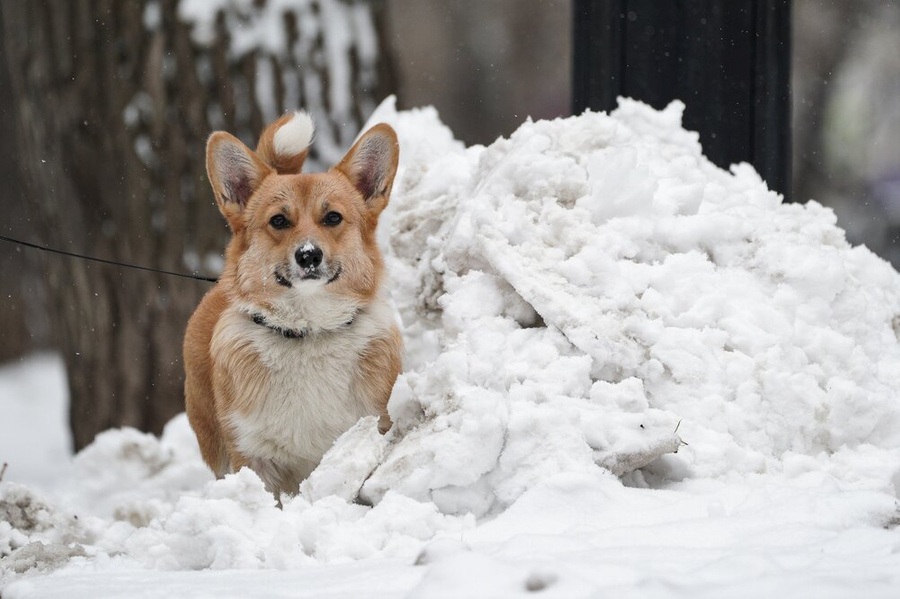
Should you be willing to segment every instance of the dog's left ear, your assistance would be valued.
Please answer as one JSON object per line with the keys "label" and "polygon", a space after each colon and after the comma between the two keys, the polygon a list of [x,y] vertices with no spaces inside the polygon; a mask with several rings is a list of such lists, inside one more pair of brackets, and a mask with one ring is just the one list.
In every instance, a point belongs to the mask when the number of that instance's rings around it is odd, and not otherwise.
{"label": "dog's left ear", "polygon": [[376,216],[387,206],[394,178],[397,170],[399,155],[399,146],[395,131],[388,124],[382,123],[372,128],[363,135],[335,168],[346,176],[362,195],[369,209]]}

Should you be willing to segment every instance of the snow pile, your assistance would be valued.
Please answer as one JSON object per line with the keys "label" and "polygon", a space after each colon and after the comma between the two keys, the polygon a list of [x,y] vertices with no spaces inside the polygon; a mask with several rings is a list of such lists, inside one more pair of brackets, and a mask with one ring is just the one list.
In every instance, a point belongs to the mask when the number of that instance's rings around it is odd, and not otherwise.
{"label": "snow pile", "polygon": [[[378,557],[430,565],[413,596],[441,596],[460,571],[491,573],[488,589],[504,595],[544,590],[575,597],[599,585],[628,585],[644,562],[615,543],[653,544],[661,572],[696,572],[722,554],[734,557],[714,570],[709,589],[777,546],[784,560],[761,565],[756,572],[792,571],[791,552],[807,543],[842,547],[850,538],[887,570],[899,564],[882,550],[897,521],[900,450],[900,275],[864,248],[849,247],[831,212],[817,204],[783,205],[746,164],[725,172],[704,159],[696,135],[682,129],[679,103],[659,112],[625,99],[615,112],[524,124],[516,133],[487,147],[463,147],[430,109],[399,112],[387,101],[371,119],[392,123],[401,138],[401,169],[380,232],[392,276],[391,292],[402,317],[409,356],[388,407],[395,427],[383,438],[366,419],[342,436],[298,494],[279,509],[250,470],[212,482],[183,416],[170,424],[161,440],[127,430],[108,432],[78,457],[72,475],[56,494],[63,511],[44,506],[48,525],[38,530],[0,525],[0,555],[27,570],[26,546],[41,541],[51,550],[75,550],[73,564],[132,564],[151,569],[297,568]],[[518,562],[543,554],[548,535],[559,535],[564,565],[550,571]],[[571,565],[596,559],[597,553],[634,562],[591,576]],[[742,530],[767,539],[756,554],[742,541]],[[14,504],[24,491],[6,486],[0,505]],[[659,551],[680,545],[685,557],[667,562]],[[493,547],[490,560],[469,551],[470,546]],[[73,509],[81,513],[80,524],[60,523]]]}
{"label": "snow pile", "polygon": [[[315,502],[299,495],[280,508],[255,473],[247,469],[216,482],[201,460],[185,414],[170,421],[160,439],[131,429],[109,430],[75,457],[72,471],[55,493],[60,509],[25,487],[12,483],[0,484],[0,579],[37,567],[43,571],[60,565],[66,560],[34,560],[35,548],[53,558],[69,549],[75,555],[104,560],[111,556],[126,556],[144,567],[162,569],[294,568],[317,562],[340,562],[377,556],[414,560],[424,543],[440,531],[455,533],[474,526],[474,518],[441,515],[435,505],[416,501],[396,493],[388,493],[375,508],[354,503],[355,492],[342,497],[334,493],[346,479],[333,483],[323,470],[309,480]],[[377,432],[375,418],[365,419],[347,434],[362,430],[361,439],[370,439],[368,423]]]}
{"label": "snow pile", "polygon": [[671,442],[676,425],[687,444],[658,473],[667,479],[717,477],[733,473],[828,470],[840,478],[890,490],[900,477],[900,275],[863,247],[850,248],[830,211],[817,204],[784,205],[746,164],[725,172],[704,159],[696,134],[681,129],[682,106],[676,102],[660,113],[638,102],[623,101],[615,112],[524,124],[516,133],[485,148],[460,148],[430,110],[396,114],[388,104],[371,119],[392,121],[400,135],[406,165],[393,204],[391,273],[399,282],[395,293],[414,351],[438,357],[401,377],[389,407],[398,428],[383,462],[363,487],[363,496],[374,501],[390,489],[436,504],[445,512],[489,513],[508,506],[525,490],[554,472],[591,472],[595,461],[620,474],[634,468],[628,457]]}

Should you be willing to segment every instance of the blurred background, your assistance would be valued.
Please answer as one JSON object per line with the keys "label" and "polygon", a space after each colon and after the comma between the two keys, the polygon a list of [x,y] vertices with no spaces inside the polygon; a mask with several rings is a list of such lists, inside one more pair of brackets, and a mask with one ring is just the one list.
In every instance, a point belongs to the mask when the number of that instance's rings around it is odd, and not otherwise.
{"label": "blurred background", "polygon": [[[204,171],[204,142],[210,131],[226,128],[252,146],[265,121],[301,105],[317,118],[317,143],[310,161],[323,169],[340,157],[372,109],[388,94],[396,94],[401,109],[433,104],[457,137],[469,144],[485,144],[510,133],[526,118],[554,118],[571,114],[572,0],[376,0],[372,2],[345,0],[0,0],[0,180],[3,184],[1,234],[65,250],[162,269],[215,276],[229,232],[215,208]],[[73,443],[80,448],[108,426],[130,425],[155,432],[182,407],[181,337],[186,320],[209,283],[88,263],[0,242],[0,362],[14,361],[41,349],[60,352],[69,378]],[[811,198],[833,207],[852,244],[863,243],[900,268],[900,4],[895,0],[793,0],[793,199],[802,202]]]}

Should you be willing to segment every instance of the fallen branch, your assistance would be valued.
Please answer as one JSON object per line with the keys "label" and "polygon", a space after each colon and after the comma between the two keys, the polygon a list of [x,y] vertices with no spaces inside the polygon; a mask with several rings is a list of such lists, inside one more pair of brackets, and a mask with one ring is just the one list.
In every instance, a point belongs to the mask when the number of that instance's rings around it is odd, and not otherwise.
{"label": "fallen branch", "polygon": [[5,461],[2,466],[1,468],[0,466],[0,483],[2,483],[3,479],[4,476],[7,469],[8,465]]}

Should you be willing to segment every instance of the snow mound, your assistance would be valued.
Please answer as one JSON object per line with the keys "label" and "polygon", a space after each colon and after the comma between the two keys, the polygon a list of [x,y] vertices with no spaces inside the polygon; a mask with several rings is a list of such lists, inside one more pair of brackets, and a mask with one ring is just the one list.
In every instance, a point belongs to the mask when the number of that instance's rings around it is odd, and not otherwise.
{"label": "snow mound", "polygon": [[[406,364],[388,405],[394,426],[384,437],[365,419],[340,438],[299,492],[279,509],[253,472],[246,470],[216,482],[204,468],[185,417],[172,421],[161,440],[129,430],[109,431],[77,457],[73,475],[59,490],[60,504],[83,515],[75,527],[64,512],[46,506],[37,529],[0,523],[0,558],[39,542],[51,543],[53,560],[132,562],[149,569],[283,569],[380,557],[433,565],[415,596],[435,596],[460,571],[490,570],[498,589],[568,591],[576,581],[546,570],[473,557],[462,537],[507,540],[514,531],[529,529],[538,539],[543,524],[559,519],[572,531],[581,525],[565,506],[572,495],[600,518],[626,519],[632,506],[667,506],[648,522],[634,517],[633,531],[664,521],[671,505],[688,520],[725,511],[718,500],[674,495],[647,497],[622,485],[671,488],[692,481],[715,491],[738,513],[744,496],[760,514],[782,485],[797,484],[802,504],[835,529],[896,526],[900,460],[900,275],[865,248],[849,246],[831,211],[816,203],[784,205],[747,164],[722,171],[704,157],[696,135],[681,128],[682,105],[676,102],[661,112],[625,99],[616,111],[524,124],[508,139],[466,149],[441,122],[433,108],[398,112],[389,99],[369,121],[391,123],[401,139],[400,171],[380,231],[407,346]],[[40,561],[41,549],[33,545],[16,563],[17,575]],[[786,521],[805,511],[785,499],[778,509]],[[736,496],[728,481],[751,481],[756,491]],[[820,488],[831,486],[835,510],[816,502]],[[751,520],[762,531],[768,520]]]}
{"label": "snow mound", "polygon": [[[443,512],[485,514],[504,509],[529,488],[554,473],[591,471],[599,464],[621,475],[680,445],[675,429],[688,444],[655,466],[657,475],[669,480],[824,468],[844,479],[889,487],[900,477],[900,342],[900,275],[864,247],[850,247],[832,212],[816,203],[784,205],[747,164],[723,171],[704,158],[696,135],[681,128],[682,105],[677,102],[658,112],[639,102],[622,100],[617,111],[523,124],[509,139],[500,139],[488,147],[463,148],[451,141],[433,111],[396,112],[388,102],[371,120],[388,120],[399,132],[404,167],[391,208],[390,269],[410,348],[433,359],[417,362],[399,380],[388,408],[396,425],[383,461],[362,488],[362,496],[375,503],[390,490],[437,504]],[[884,471],[852,467],[855,459],[880,461]]]}

